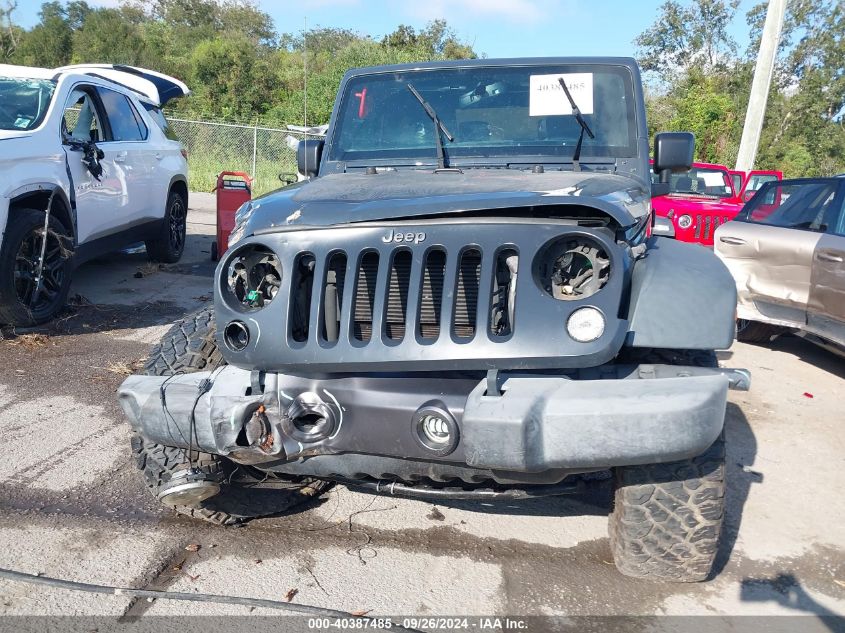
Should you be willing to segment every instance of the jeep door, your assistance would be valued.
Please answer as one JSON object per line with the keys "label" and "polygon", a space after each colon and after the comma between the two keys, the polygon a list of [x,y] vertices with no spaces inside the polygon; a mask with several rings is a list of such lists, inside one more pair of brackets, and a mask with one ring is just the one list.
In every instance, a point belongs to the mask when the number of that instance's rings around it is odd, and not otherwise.
{"label": "jeep door", "polygon": [[756,311],[768,321],[795,327],[805,327],[807,320],[807,311],[810,298],[811,278],[816,247],[825,231],[825,221],[836,198],[840,183],[830,179],[771,182],[765,185],[734,221],[719,227],[716,234],[716,251],[731,271],[737,283],[740,318],[751,318]]}
{"label": "jeep door", "polygon": [[104,151],[104,157],[97,161],[103,172],[97,177],[83,162],[84,156],[82,144],[92,142],[99,148],[106,138],[107,124],[105,114],[94,86],[83,84],[75,84],[65,99],[60,124],[55,127],[65,153],[71,184],[71,199],[75,200],[77,243],[81,245],[109,232],[119,221],[119,207],[127,197],[124,181],[117,175],[113,151]]}
{"label": "jeep door", "polygon": [[728,170],[731,178],[735,196],[739,196],[741,192],[745,177],[745,172],[737,170]]}
{"label": "jeep door", "polygon": [[810,297],[808,308],[807,330],[845,346],[845,181],[840,186],[838,199],[831,209],[829,216],[825,221],[827,225],[827,232],[821,236],[814,253]]}
{"label": "jeep door", "polygon": [[765,183],[770,182],[777,181],[782,179],[782,173],[777,171],[763,170],[751,170],[748,174],[742,186],[741,200],[746,203]]}

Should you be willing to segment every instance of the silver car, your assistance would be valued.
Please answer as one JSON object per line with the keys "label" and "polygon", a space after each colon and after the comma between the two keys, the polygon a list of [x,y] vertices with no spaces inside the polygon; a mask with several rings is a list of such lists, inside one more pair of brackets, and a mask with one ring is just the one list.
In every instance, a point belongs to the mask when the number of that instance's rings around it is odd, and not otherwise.
{"label": "silver car", "polygon": [[738,294],[737,319],[737,339],[751,342],[766,342],[782,327],[797,329],[841,346],[845,345],[845,177],[785,180],[765,184],[734,220],[720,227],[715,234],[715,251],[730,270],[736,282]]}

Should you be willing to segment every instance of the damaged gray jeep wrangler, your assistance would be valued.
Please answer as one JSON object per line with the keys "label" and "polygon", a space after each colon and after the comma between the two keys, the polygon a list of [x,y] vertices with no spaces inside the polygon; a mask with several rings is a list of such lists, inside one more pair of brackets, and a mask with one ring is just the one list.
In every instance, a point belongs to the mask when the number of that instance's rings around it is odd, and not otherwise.
{"label": "damaged gray jeep wrangler", "polygon": [[[325,141],[309,140],[298,147],[299,168],[309,178],[243,205],[214,279],[214,306],[180,321],[152,352],[145,375],[128,377],[118,395],[134,432],[133,449],[148,487],[159,500],[186,514],[224,524],[288,510],[337,482],[377,493],[431,500],[525,498],[574,492],[611,472],[615,489],[609,536],[616,564],[628,576],[696,582],[710,575],[724,514],[725,456],[723,429],[728,388],[748,389],[748,372],[718,368],[714,350],[730,347],[734,336],[735,286],[726,269],[709,250],[651,235],[649,146],[640,73],[632,58],[553,58],[443,62],[351,70],[343,77]],[[672,132],[654,138],[654,167],[663,178],[691,167],[693,136]]]}

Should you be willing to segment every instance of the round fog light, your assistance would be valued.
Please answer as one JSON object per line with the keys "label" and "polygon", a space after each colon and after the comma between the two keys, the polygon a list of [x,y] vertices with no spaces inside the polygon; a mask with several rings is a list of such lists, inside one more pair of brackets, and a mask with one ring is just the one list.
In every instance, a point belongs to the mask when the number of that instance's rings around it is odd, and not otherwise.
{"label": "round fog light", "polygon": [[412,420],[412,433],[417,442],[426,449],[440,456],[448,455],[456,449],[460,439],[460,432],[456,421],[443,403],[439,401],[429,401],[420,407],[414,414]]}
{"label": "round fog light", "polygon": [[692,219],[690,215],[685,214],[680,216],[679,216],[677,221],[680,228],[685,229],[692,227]]}
{"label": "round fog light", "polygon": [[566,325],[567,331],[572,338],[579,342],[590,342],[599,339],[605,330],[605,320],[603,314],[597,309],[593,307],[583,307],[573,312],[568,319]]}
{"label": "round fog light", "polygon": [[448,444],[450,435],[448,423],[441,417],[436,415],[425,415],[421,421],[421,430],[427,439],[436,444]]}

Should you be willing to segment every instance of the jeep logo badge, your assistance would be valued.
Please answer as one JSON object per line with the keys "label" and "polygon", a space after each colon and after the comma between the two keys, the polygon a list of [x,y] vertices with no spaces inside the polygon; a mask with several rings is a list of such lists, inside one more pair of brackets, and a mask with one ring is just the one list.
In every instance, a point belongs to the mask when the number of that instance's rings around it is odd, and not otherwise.
{"label": "jeep logo badge", "polygon": [[391,229],[389,233],[381,238],[384,243],[409,243],[418,244],[426,240],[426,234],[423,232],[408,232],[402,233]]}

